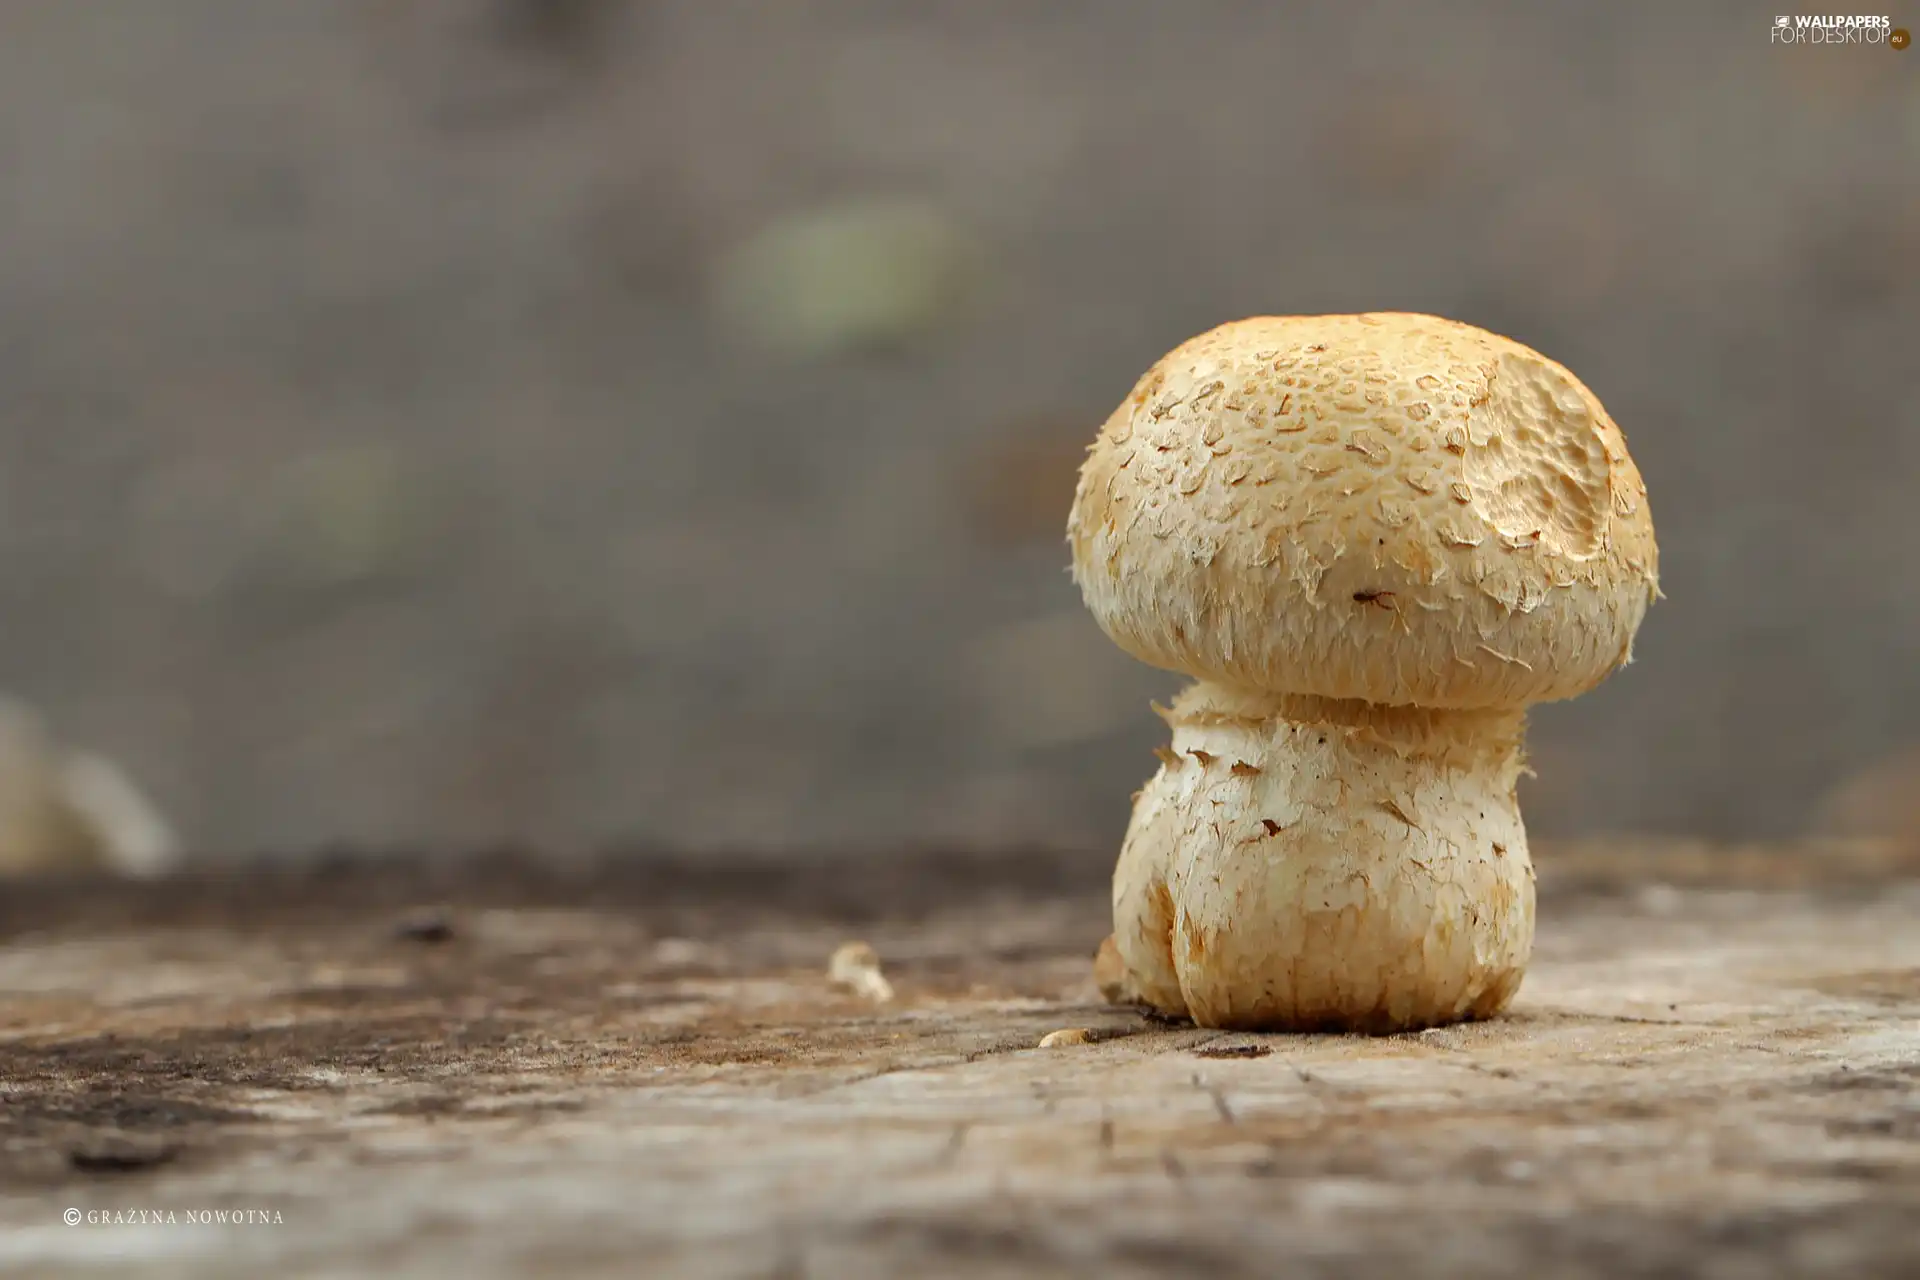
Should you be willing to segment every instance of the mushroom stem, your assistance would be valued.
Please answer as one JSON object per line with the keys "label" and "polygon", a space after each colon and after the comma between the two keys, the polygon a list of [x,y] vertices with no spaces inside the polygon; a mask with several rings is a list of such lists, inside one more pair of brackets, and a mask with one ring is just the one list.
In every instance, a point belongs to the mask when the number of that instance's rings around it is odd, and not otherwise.
{"label": "mushroom stem", "polygon": [[1241,692],[1202,682],[1184,692],[1169,715],[1173,754],[1139,795],[1114,880],[1115,942],[1133,992],[1162,1011],[1219,1028],[1400,1030],[1495,1014],[1511,1000],[1523,976],[1533,932],[1535,886],[1514,788],[1522,765],[1524,711],[1451,711]]}

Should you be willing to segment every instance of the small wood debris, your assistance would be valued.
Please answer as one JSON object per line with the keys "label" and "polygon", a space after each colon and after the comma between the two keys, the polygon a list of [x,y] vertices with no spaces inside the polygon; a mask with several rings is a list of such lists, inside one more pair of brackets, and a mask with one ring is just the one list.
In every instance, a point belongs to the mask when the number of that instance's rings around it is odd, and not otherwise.
{"label": "small wood debris", "polygon": [[828,974],[831,981],[877,1003],[890,1002],[894,996],[893,988],[884,975],[876,952],[868,943],[856,941],[844,944],[835,951],[829,963]]}

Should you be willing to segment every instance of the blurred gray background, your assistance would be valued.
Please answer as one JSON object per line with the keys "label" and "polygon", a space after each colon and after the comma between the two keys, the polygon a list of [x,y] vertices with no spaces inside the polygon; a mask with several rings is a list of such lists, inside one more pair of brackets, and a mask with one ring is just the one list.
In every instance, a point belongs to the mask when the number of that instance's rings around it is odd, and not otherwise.
{"label": "blurred gray background", "polygon": [[115,757],[208,859],[334,844],[441,848],[504,841],[797,849],[1115,843],[1163,728],[1146,708],[1175,682],[1124,657],[1090,623],[1068,579],[1062,531],[1080,451],[1142,370],[1179,340],[1243,314],[1429,310],[1505,332],[1569,364],[1623,424],[1652,492],[1669,598],[1649,616],[1634,668],[1582,700],[1538,712],[1527,816],[1540,834],[1635,830],[1774,837],[1831,819],[1836,793],[1910,771],[1920,705],[1920,412],[1910,363],[1920,326],[1920,54],[1873,46],[1775,48],[1754,4],[1018,2],[733,3],[682,0],[4,0],[0,42],[0,687],[37,705],[60,735]]}

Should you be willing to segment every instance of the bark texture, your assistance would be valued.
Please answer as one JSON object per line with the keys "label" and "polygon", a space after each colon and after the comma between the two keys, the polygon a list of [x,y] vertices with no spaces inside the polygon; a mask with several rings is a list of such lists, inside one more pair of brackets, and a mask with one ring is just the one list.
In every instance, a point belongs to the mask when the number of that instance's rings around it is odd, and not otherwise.
{"label": "bark texture", "polygon": [[[1490,1021],[1395,1037],[1255,1036],[1156,1020],[1100,1002],[1090,960],[1109,923],[1104,858],[1035,855],[799,865],[641,860],[576,869],[512,862],[358,865],[139,886],[88,881],[9,886],[0,915],[0,1272],[210,1278],[297,1274],[783,1276],[1407,1274],[1476,1276],[1913,1275],[1920,1253],[1920,864],[1883,846],[1718,849],[1602,843],[1538,849],[1541,928],[1532,971],[1508,1014]],[[873,945],[895,997],[880,1003],[828,981],[828,957],[854,939]],[[254,1224],[187,1225],[185,1214],[212,1209],[278,1215]],[[66,1227],[66,1207],[124,1220]]]}

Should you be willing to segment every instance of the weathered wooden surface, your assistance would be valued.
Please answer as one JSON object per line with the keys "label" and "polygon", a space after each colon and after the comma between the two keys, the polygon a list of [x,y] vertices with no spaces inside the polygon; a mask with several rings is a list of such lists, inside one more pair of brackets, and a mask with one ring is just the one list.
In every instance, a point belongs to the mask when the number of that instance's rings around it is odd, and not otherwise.
{"label": "weathered wooden surface", "polygon": [[[1807,851],[1545,850],[1536,966],[1512,1015],[1492,1023],[1385,1039],[1226,1035],[1155,1023],[1096,1002],[1087,960],[1105,925],[1102,860],[1043,856],[768,868],[630,863],[572,872],[515,865],[356,867],[146,887],[77,883],[7,887],[0,919],[0,1274],[769,1276],[1446,1274],[1463,1276],[1912,1275],[1920,1272],[1920,880],[1911,854],[1861,846]],[[826,957],[849,937],[873,943],[899,996],[875,1007],[827,984]],[[1034,1049],[1045,1033],[1075,1026],[1109,1036],[1076,1048]],[[188,1211],[251,1210],[266,1223],[189,1225]],[[65,1208],[159,1222],[63,1225]]]}

